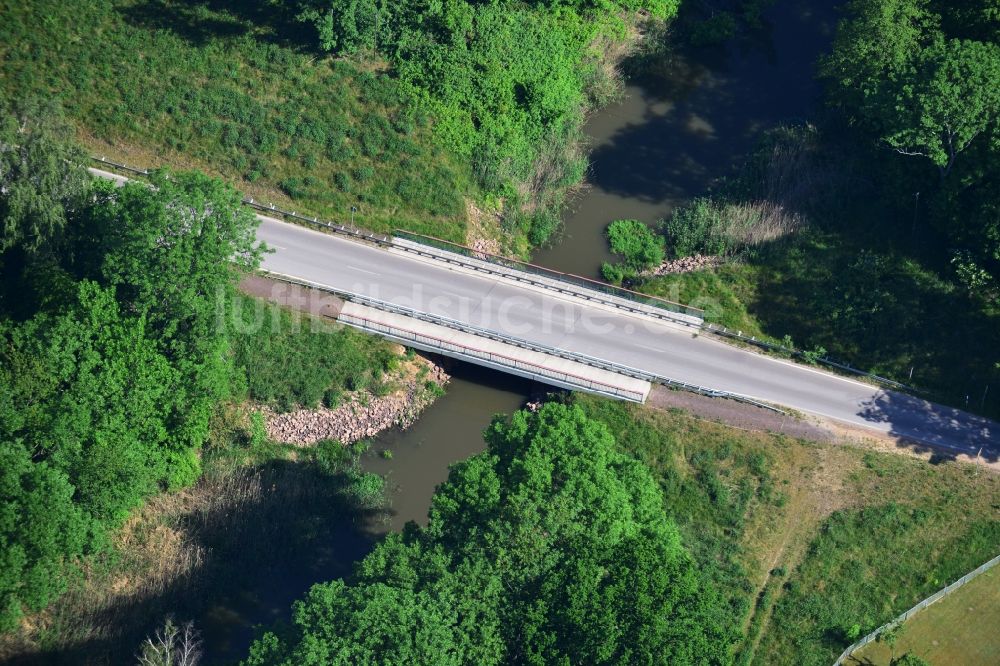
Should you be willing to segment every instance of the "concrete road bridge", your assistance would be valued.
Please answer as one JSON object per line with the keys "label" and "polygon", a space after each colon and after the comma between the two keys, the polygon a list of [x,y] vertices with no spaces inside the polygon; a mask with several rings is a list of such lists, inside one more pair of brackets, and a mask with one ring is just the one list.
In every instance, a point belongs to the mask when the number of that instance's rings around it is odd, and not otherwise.
{"label": "concrete road bridge", "polygon": [[[340,322],[414,347],[531,378],[556,386],[639,402],[646,400],[652,382],[758,404],[767,408],[800,412],[975,456],[981,447],[992,458],[1000,448],[1000,424],[910,395],[728,344],[706,330],[699,310],[524,264],[488,256],[442,242],[402,233],[389,238],[296,216],[313,227],[286,222],[266,213],[271,207],[246,200],[259,211],[258,237],[273,251],[264,257],[262,268],[272,277],[332,292],[346,301],[339,315]],[[125,182],[121,175],[93,169],[95,175]]]}

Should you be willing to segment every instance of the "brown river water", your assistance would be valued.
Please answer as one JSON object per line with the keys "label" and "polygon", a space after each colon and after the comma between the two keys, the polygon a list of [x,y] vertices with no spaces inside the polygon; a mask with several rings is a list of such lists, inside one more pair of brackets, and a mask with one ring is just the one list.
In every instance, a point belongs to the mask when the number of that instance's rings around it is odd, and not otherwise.
{"label": "brown river water", "polygon": [[[812,78],[815,59],[829,43],[836,15],[829,2],[792,1],[779,1],[767,14],[767,25],[756,34],[732,44],[675,55],[663,76],[630,82],[622,99],[590,117],[584,129],[591,142],[591,164],[585,188],[570,204],[564,218],[564,233],[557,244],[536,254],[535,262],[552,268],[589,277],[599,277],[600,262],[611,259],[602,232],[613,219],[633,218],[652,224],[679,205],[703,193],[717,179],[731,173],[757,141],[762,131],[781,122],[803,120],[815,111],[820,90]],[[331,541],[339,556],[289,571],[268,571],[266,576],[249,576],[244,585],[208,615],[195,619],[204,633],[207,663],[227,662],[244,654],[255,625],[287,617],[291,601],[302,596],[311,584],[345,575],[386,530],[399,530],[409,519],[423,524],[435,486],[446,479],[449,465],[484,450],[481,434],[494,414],[516,411],[538,387],[524,380],[459,362],[452,367],[453,378],[446,395],[433,404],[409,430],[382,433],[362,462],[365,469],[386,476],[391,505],[389,517],[365,528],[365,534],[331,525]],[[391,460],[379,454],[385,449],[392,450]]]}

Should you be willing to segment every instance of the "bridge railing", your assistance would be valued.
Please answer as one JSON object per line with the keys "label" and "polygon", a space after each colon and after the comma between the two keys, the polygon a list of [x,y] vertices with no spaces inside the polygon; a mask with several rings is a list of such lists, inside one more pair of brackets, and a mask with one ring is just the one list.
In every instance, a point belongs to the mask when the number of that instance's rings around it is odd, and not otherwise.
{"label": "bridge railing", "polygon": [[547,268],[526,262],[481,251],[438,238],[397,229],[393,232],[395,237],[476,260],[554,281],[575,287],[597,292],[638,305],[661,311],[685,315],[694,318],[700,322],[704,317],[704,310],[695,307],[644,294],[596,280]]}
{"label": "bridge railing", "polygon": [[444,353],[451,352],[469,358],[480,359],[492,364],[511,368],[537,378],[553,380],[575,388],[580,388],[605,395],[642,403],[645,397],[643,392],[633,391],[568,372],[554,370],[542,365],[496,352],[454,342],[409,329],[388,324],[357,315],[343,313],[338,317],[338,321],[405,342]]}
{"label": "bridge railing", "polygon": [[260,271],[270,277],[281,281],[313,288],[330,293],[352,302],[454,329],[471,334],[588,365],[638,379],[711,397],[722,397],[783,414],[787,413],[773,406],[739,394],[694,384],[580,353],[548,346],[493,330],[479,327],[442,316],[427,313],[345,290],[335,288],[284,274]]}

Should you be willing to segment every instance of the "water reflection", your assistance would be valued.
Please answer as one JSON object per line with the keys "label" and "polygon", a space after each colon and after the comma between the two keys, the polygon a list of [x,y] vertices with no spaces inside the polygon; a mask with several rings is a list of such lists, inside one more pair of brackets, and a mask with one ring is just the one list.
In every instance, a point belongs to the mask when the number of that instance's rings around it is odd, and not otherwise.
{"label": "water reflection", "polygon": [[627,86],[623,100],[593,116],[584,128],[593,145],[586,189],[564,216],[565,234],[558,246],[538,252],[535,262],[563,271],[596,278],[602,261],[611,260],[602,233],[612,219],[633,218],[650,223],[669,214],[677,206],[705,192],[717,179],[731,173],[766,129],[782,122],[801,120],[816,110],[820,90],[814,79],[814,62],[830,41],[836,18],[833,2],[816,3],[780,2],[768,12],[763,28],[726,46],[679,51],[657,71]]}
{"label": "water reflection", "polygon": [[[370,526],[376,532],[400,529],[410,519],[425,525],[431,497],[437,486],[447,478],[449,465],[485,450],[482,433],[495,414],[515,411],[523,405],[535,384],[527,380],[470,364],[455,362],[449,370],[453,375],[446,394],[421,415],[420,419],[406,431],[393,430],[382,434],[375,441],[370,453],[362,463],[366,470],[385,476],[390,490],[391,506],[387,522]],[[381,453],[386,450],[391,451],[392,459],[385,459]]]}

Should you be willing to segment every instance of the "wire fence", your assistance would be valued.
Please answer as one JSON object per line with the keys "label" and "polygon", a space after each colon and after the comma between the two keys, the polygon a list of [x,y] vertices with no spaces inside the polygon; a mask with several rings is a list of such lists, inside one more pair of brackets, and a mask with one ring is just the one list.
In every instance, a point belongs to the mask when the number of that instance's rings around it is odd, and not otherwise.
{"label": "wire fence", "polygon": [[922,610],[953,592],[986,571],[1000,563],[1000,554],[974,570],[966,574],[956,581],[923,600],[899,616],[878,628],[847,648],[834,663],[833,666],[842,666],[851,655],[878,638],[883,633],[900,625]]}

